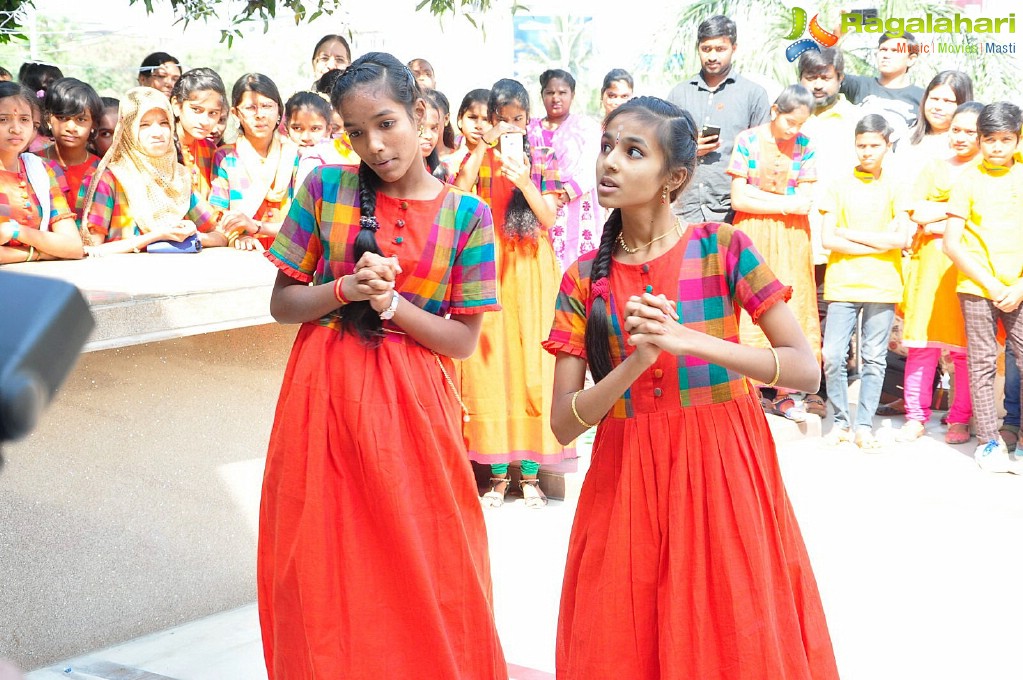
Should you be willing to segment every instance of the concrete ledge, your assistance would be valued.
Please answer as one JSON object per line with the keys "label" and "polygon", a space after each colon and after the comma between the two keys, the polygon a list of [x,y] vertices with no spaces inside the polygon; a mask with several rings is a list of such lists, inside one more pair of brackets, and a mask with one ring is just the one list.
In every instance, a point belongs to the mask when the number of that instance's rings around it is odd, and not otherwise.
{"label": "concrete ledge", "polygon": [[84,350],[89,352],[269,323],[269,300],[277,269],[260,254],[216,247],[194,255],[123,254],[77,261],[61,261],[6,265],[4,270],[65,280],[77,285],[90,305],[97,325]]}

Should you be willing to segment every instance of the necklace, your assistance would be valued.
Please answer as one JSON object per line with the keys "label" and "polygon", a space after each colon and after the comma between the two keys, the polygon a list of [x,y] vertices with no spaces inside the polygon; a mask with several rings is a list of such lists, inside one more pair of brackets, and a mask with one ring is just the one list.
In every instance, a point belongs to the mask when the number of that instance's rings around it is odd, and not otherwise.
{"label": "necklace", "polygon": [[617,242],[623,251],[629,254],[635,254],[647,248],[654,243],[665,238],[676,231],[681,237],[682,233],[680,220],[676,215],[675,220],[675,224],[673,228],[654,238],[645,244],[634,248],[627,245],[621,232],[617,235]]}

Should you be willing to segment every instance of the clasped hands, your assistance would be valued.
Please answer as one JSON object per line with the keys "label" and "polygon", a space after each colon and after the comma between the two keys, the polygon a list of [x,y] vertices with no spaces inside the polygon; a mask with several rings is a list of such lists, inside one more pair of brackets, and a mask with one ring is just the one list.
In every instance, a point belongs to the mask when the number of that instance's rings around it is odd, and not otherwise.
{"label": "clasped hands", "polygon": [[395,287],[396,276],[403,272],[396,256],[386,257],[368,252],[363,254],[356,264],[354,274],[345,276],[342,285],[343,297],[352,302],[369,301],[373,309],[379,313],[385,310],[390,304]]}
{"label": "clasped hands", "polygon": [[1006,285],[996,280],[996,284],[987,290],[991,295],[991,299],[996,308],[1005,313],[1010,313],[1016,310],[1023,301],[1023,279],[1021,279],[1010,285]]}
{"label": "clasped hands", "polygon": [[645,293],[641,296],[631,296],[625,306],[625,331],[629,334],[628,343],[636,348],[634,354],[638,355],[640,361],[647,365],[652,365],[663,350],[677,356],[689,352],[694,335],[699,332],[688,328],[681,323],[673,301],[669,300],[662,294]]}

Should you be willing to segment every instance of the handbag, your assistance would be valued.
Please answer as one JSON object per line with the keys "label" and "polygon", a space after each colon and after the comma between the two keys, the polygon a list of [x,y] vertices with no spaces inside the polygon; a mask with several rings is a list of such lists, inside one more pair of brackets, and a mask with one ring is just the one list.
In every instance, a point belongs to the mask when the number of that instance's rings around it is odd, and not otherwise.
{"label": "handbag", "polygon": [[192,234],[181,241],[166,240],[153,242],[146,249],[148,253],[168,254],[169,253],[197,253],[201,251],[203,247],[198,234]]}

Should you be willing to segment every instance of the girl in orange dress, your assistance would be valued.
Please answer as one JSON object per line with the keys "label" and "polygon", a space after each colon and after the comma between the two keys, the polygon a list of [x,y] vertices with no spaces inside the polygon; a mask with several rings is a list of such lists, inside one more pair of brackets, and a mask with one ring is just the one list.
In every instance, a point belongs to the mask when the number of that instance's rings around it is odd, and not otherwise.
{"label": "girl in orange dress", "polygon": [[3,216],[0,226],[0,264],[49,259],[78,259],[84,256],[84,247],[74,216],[66,201],[59,169],[35,155],[25,152],[35,130],[32,104],[34,93],[18,83],[0,81],[0,212]]}
{"label": "girl in orange dress", "polygon": [[978,162],[979,146],[977,118],[984,105],[971,101],[959,106],[951,119],[949,134],[950,148],[954,155],[950,158],[935,158],[919,169],[910,204],[910,217],[918,226],[912,245],[912,252],[904,292],[903,311],[904,315],[903,342],[907,349],[904,395],[907,419],[897,436],[902,441],[912,441],[922,436],[931,414],[934,376],[943,350],[949,350],[953,362],[956,387],[948,415],[948,429],[944,438],[948,444],[963,444],[970,440],[969,424],[972,414],[967,365],[965,324],[956,292],[957,270],[943,250],[943,237],[949,197],[953,186],[962,172]]}
{"label": "girl in orange dress", "polygon": [[[767,124],[747,130],[737,136],[727,173],[733,176],[731,195],[735,216],[733,224],[747,234],[779,279],[794,289],[790,306],[819,360],[821,350],[821,337],[808,218],[810,199],[804,192],[806,184],[816,180],[814,145],[798,131],[814,109],[814,97],[800,84],[786,88],[771,107],[771,120]],[[795,400],[787,390],[779,389],[771,407],[772,411],[798,422],[807,417],[803,405]],[[747,315],[743,315],[740,327],[742,343],[766,348],[768,340]]]}
{"label": "girl in orange dress", "polygon": [[209,200],[211,189],[214,155],[218,146],[208,139],[228,107],[225,87],[221,78],[214,70],[207,68],[198,68],[185,72],[174,86],[170,99],[176,122],[175,127],[179,161],[190,171],[193,191],[205,200]]}
{"label": "girl in orange dress", "polygon": [[53,83],[48,90],[44,102],[45,115],[55,143],[38,154],[57,164],[63,171],[67,184],[66,201],[80,223],[82,215],[82,199],[80,189],[85,179],[94,173],[101,159],[88,150],[89,143],[96,136],[97,128],[102,112],[102,102],[93,88],[88,84],[73,78],[63,78]]}
{"label": "girl in orange dress", "polygon": [[269,680],[420,678],[426,680],[505,680],[508,676],[493,617],[485,524],[461,433],[462,417],[451,358],[464,359],[475,350],[484,312],[497,309],[493,229],[487,204],[430,176],[419,153],[417,129],[426,107],[411,72],[391,55],[370,52],[348,67],[332,95],[363,163],[357,168],[335,165],[315,168],[302,186],[267,256],[279,270],[271,300],[271,313],[281,323],[301,323],[283,381],[267,455],[260,515],[257,568],[258,604]]}
{"label": "girl in orange dress", "polygon": [[491,205],[498,237],[499,296],[504,310],[484,320],[479,351],[461,364],[461,385],[472,419],[463,427],[471,460],[491,466],[491,485],[482,500],[489,508],[502,505],[510,483],[508,464],[519,459],[522,476],[520,486],[528,508],[542,508],[547,500],[538,485],[539,465],[557,463],[567,456],[566,448],[557,441],[550,427],[550,388],[553,378],[553,358],[542,351],[541,343],[552,320],[560,270],[548,230],[556,221],[557,194],[562,189],[555,158],[550,149],[531,146],[528,151],[503,145],[499,152],[495,145],[508,133],[516,145],[525,145],[524,137],[529,117],[529,95],[519,82],[503,78],[491,88],[488,108],[491,127],[464,160],[454,182],[462,189],[472,189]]}
{"label": "girl in orange dress", "polygon": [[[779,470],[774,441],[749,379],[811,392],[817,389],[821,371],[799,325],[785,303],[792,290],[777,279],[746,235],[726,223],[681,224],[671,211],[671,201],[685,188],[696,166],[696,127],[688,113],[660,99],[643,97],[625,102],[606,118],[597,170],[600,205],[613,210],[597,250],[585,254],[565,273],[557,303],[557,315],[545,347],[556,356],[552,425],[560,441],[568,442],[598,422],[591,466],[583,483],[569,544],[557,636],[557,680],[659,680],[669,678],[728,680],[837,680],[838,675],[826,623],[811,567]],[[764,331],[771,346],[760,348],[739,343],[738,310],[741,306]],[[587,367],[596,383],[584,388]]]}

